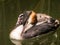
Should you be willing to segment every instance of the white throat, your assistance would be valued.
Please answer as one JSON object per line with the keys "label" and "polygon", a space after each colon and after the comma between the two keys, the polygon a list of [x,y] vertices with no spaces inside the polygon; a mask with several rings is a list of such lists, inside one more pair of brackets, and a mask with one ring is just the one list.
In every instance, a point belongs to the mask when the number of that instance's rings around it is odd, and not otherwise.
{"label": "white throat", "polygon": [[22,40],[22,38],[21,34],[23,30],[23,25],[21,25],[19,26],[13,30],[10,34],[10,37],[11,39]]}

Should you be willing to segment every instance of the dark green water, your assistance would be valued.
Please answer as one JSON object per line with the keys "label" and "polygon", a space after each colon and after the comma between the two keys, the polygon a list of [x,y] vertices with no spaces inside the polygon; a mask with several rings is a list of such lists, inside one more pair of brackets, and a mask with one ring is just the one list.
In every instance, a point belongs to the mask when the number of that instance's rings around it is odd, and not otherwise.
{"label": "dark green water", "polygon": [[[36,12],[45,13],[51,15],[51,16],[60,20],[60,0],[0,0],[0,45],[13,45],[9,39],[9,34],[10,32],[13,28],[14,27],[17,20],[18,15],[22,12],[26,10],[34,10]],[[34,39],[26,41],[28,40],[24,40],[27,42],[23,42],[23,45],[25,44],[26,45],[32,45],[31,42],[35,42],[34,43],[33,45],[60,45],[60,28],[58,28],[55,33],[51,33],[47,35],[45,35],[39,38],[36,38],[36,40]],[[57,38],[53,35],[56,34],[57,34]],[[41,43],[40,44],[40,42],[41,42]]]}

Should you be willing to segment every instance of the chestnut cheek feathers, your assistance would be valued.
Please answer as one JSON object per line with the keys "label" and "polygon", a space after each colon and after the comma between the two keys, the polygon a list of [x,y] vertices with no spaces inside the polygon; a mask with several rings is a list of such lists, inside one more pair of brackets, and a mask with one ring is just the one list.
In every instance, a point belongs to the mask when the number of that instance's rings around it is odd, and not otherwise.
{"label": "chestnut cheek feathers", "polygon": [[31,14],[29,17],[28,22],[29,24],[33,24],[37,22],[37,17],[35,12],[33,10]]}

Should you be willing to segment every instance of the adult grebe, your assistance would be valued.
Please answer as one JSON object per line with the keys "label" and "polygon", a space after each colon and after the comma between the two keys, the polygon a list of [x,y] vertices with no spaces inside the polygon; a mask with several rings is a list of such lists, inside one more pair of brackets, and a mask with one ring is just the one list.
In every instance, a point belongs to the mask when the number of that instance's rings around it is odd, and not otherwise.
{"label": "adult grebe", "polygon": [[55,30],[58,26],[59,25],[59,21],[55,19],[52,18],[52,17],[45,14],[36,13],[33,11],[27,11],[19,15],[18,20],[16,24],[16,28],[14,29],[13,30],[10,34],[10,38],[12,42],[16,45],[20,45],[21,44],[20,41],[26,39],[32,38],[37,36],[48,32],[51,31]]}
{"label": "adult grebe", "polygon": [[[32,26],[32,25],[30,25],[30,21],[32,20],[30,19],[31,18],[31,16],[33,16],[35,22],[34,23],[36,23],[37,21],[35,21],[36,18],[35,17],[36,17],[35,12],[32,11],[27,11],[19,15],[18,20],[17,19],[16,28],[13,29],[13,31],[11,31],[11,33],[10,33],[10,38],[13,43],[17,45],[20,45],[20,40],[23,40],[24,38],[22,36],[23,29],[25,26],[24,26],[27,21],[29,25]],[[30,16],[30,15],[32,15]],[[29,18],[29,20],[28,19]],[[33,23],[33,21],[32,22]],[[29,17],[30,17],[30,18]],[[28,20],[28,21],[27,20]],[[30,21],[29,20],[30,20]],[[28,29],[28,28],[27,29]],[[25,30],[24,30],[25,31]]]}

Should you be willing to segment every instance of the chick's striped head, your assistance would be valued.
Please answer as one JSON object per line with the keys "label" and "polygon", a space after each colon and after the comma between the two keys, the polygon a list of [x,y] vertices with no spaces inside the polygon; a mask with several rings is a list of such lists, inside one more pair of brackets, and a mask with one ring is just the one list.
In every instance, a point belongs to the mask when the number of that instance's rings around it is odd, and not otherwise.
{"label": "chick's striped head", "polygon": [[26,11],[22,13],[21,13],[18,18],[16,25],[21,25],[21,24],[25,25],[26,22],[29,17],[29,16],[31,13],[31,11]]}

